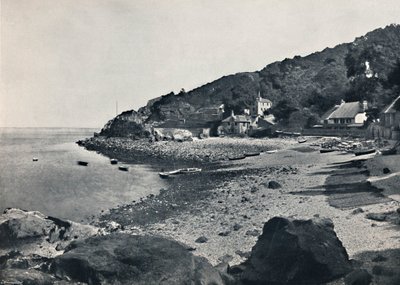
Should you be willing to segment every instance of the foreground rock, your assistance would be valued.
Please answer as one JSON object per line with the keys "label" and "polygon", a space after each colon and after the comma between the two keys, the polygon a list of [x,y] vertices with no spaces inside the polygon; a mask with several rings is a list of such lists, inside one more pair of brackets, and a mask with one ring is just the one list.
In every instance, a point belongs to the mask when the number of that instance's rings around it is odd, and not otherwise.
{"label": "foreground rock", "polygon": [[160,237],[146,236],[135,236],[124,234],[112,234],[107,236],[92,237],[85,240],[71,243],[64,254],[55,258],[51,266],[51,272],[58,278],[94,284],[216,284],[225,284],[220,274],[206,259],[192,255],[185,247],[177,242]]}
{"label": "foreground rock", "polygon": [[47,257],[52,257],[61,253],[60,251],[73,240],[86,238],[99,233],[99,229],[93,226],[81,224],[46,216],[39,212],[35,211],[26,211],[11,208],[6,210],[0,217],[0,256],[3,256],[10,251],[17,251],[23,255],[35,254]]}
{"label": "foreground rock", "polygon": [[327,219],[297,220],[275,217],[268,221],[264,226],[262,234],[253,248],[249,259],[239,267],[233,269],[237,274],[244,284],[319,284],[324,283],[345,275],[352,269],[347,253],[341,242],[335,234],[331,220]]}

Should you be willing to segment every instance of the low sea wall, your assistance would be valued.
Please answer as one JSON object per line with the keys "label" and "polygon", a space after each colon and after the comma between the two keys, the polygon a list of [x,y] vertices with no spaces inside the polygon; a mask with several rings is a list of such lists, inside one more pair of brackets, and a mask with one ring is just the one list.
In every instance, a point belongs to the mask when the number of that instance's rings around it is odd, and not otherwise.
{"label": "low sea wall", "polygon": [[315,128],[311,129],[303,129],[302,134],[302,135],[311,136],[345,136],[361,138],[365,137],[366,133],[366,129],[330,129],[318,128]]}

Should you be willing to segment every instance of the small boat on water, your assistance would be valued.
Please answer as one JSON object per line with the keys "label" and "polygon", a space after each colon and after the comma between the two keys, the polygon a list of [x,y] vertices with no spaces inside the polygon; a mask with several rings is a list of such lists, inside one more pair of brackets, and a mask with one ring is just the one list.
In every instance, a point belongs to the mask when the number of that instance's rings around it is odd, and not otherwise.
{"label": "small boat on water", "polygon": [[84,161],[77,161],[77,164],[83,166],[87,166],[88,164],[88,162]]}
{"label": "small boat on water", "polygon": [[354,152],[355,156],[357,156],[369,154],[375,153],[377,151],[374,149],[358,149],[354,150]]}
{"label": "small boat on water", "polygon": [[243,156],[232,157],[228,157],[229,160],[241,160],[246,158],[247,157],[243,155]]}
{"label": "small boat on water", "polygon": [[128,171],[129,167],[127,166],[119,166],[118,169],[122,171]]}
{"label": "small boat on water", "polygon": [[37,162],[38,160],[38,158],[37,157],[33,157],[32,161]]}
{"label": "small boat on water", "polygon": [[118,163],[118,160],[116,159],[110,159],[110,163],[114,165]]}

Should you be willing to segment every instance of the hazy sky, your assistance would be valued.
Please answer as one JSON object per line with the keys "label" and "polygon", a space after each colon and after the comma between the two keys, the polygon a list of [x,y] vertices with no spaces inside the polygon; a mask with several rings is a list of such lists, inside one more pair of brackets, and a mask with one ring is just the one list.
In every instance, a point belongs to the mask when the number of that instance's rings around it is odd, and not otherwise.
{"label": "hazy sky", "polygon": [[101,127],[115,115],[115,101],[119,103],[119,111],[138,108],[146,104],[147,100],[183,88],[189,90],[226,75],[243,71],[259,70],[269,63],[298,55],[305,55],[344,42],[349,42],[373,29],[393,23],[400,23],[400,4],[398,0],[389,1],[349,0],[228,0],[224,1],[206,0],[50,0],[1,0],[1,73],[0,126],[33,127]]}

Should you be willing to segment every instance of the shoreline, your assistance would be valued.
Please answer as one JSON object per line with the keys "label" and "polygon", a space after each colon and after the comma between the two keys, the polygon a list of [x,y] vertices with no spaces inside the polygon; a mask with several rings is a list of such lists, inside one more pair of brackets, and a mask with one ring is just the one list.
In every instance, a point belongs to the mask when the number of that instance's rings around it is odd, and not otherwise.
{"label": "shoreline", "polygon": [[[178,242],[184,252],[190,251],[193,256],[208,261],[210,267],[232,274],[251,259],[266,224],[277,219],[305,222],[327,221],[342,248],[354,271],[365,269],[373,278],[373,284],[395,284],[399,280],[400,252],[399,244],[400,236],[400,198],[395,186],[399,184],[400,167],[397,156],[374,156],[356,157],[347,153],[335,152],[320,154],[318,146],[324,139],[308,137],[308,142],[300,144],[294,139],[251,140],[234,138],[204,140],[186,144],[167,142],[152,147],[162,147],[166,157],[151,157],[151,167],[191,166],[192,152],[198,153],[196,162],[204,169],[200,172],[165,179],[166,187],[157,194],[151,194],[136,201],[110,209],[93,219],[89,226],[46,216],[36,211],[28,212],[12,208],[3,214],[3,226],[8,229],[11,243],[16,229],[7,226],[7,219],[16,219],[26,226],[20,228],[18,234],[22,236],[33,236],[32,240],[20,240],[21,251],[14,257],[4,247],[3,257],[12,263],[21,255],[29,262],[49,264],[68,256],[68,249],[64,251],[72,239],[86,243],[85,237],[92,236],[99,241],[117,237],[124,242],[131,238],[155,239]],[[137,141],[125,141],[123,150],[107,142],[107,150],[111,158],[121,154],[121,162],[130,163],[138,150]],[[227,153],[239,155],[248,149],[264,150],[259,155],[246,157],[242,160],[226,160]],[[345,285],[343,277],[326,284],[333,285]],[[215,157],[225,158],[218,161],[206,162],[204,158],[210,158],[210,153]],[[131,152],[123,159],[124,148],[130,147]],[[38,235],[36,228],[39,223],[43,228],[43,233]],[[19,269],[11,268],[8,274],[19,274]],[[33,274],[45,274],[49,272],[39,273],[27,265]],[[180,157],[171,164],[170,156]],[[37,260],[29,254],[40,254]],[[113,144],[119,143],[119,139],[112,139]],[[277,148],[276,152],[264,151]],[[142,161],[149,165],[149,161]]]}
{"label": "shoreline", "polygon": [[[152,195],[135,203],[112,209],[94,223],[102,226],[111,221],[119,223],[125,233],[160,235],[185,243],[193,249],[194,254],[205,257],[214,265],[224,261],[233,264],[238,264],[244,260],[262,231],[262,225],[273,216],[282,216],[303,219],[309,219],[315,217],[327,217],[333,220],[337,234],[352,257],[366,251],[395,248],[394,240],[389,238],[394,232],[385,225],[371,226],[372,221],[365,218],[365,214],[357,215],[352,213],[355,208],[340,209],[330,206],[328,201],[329,197],[323,193],[307,195],[301,193],[317,186],[322,189],[330,175],[324,172],[330,163],[339,163],[354,159],[354,156],[344,156],[338,153],[320,154],[310,144],[317,139],[301,145],[292,139],[269,139],[264,146],[260,140],[255,140],[257,149],[267,150],[279,145],[279,152],[272,154],[263,153],[259,156],[249,157],[243,160],[233,161],[221,160],[213,163],[205,162],[204,156],[200,156],[193,165],[199,165],[205,168],[203,172],[189,176],[179,176],[168,181],[168,189],[162,189],[158,196]],[[386,202],[361,206],[366,213],[398,208],[398,202]],[[232,145],[229,141],[243,140],[239,151],[230,148],[229,152],[238,155],[247,144],[255,143],[251,140],[224,138],[225,144]],[[190,158],[186,143],[162,142],[163,146],[184,146],[184,156]],[[199,141],[202,149],[222,142],[217,139]],[[270,189],[267,185],[269,181],[277,181],[282,187],[278,189]],[[176,149],[166,149],[167,166],[169,155],[176,154]],[[191,158],[178,161],[182,166],[190,164]],[[206,237],[207,242],[202,243],[195,242],[200,237]],[[223,157],[220,152],[212,157]],[[199,145],[195,145],[193,149],[197,150]],[[207,148],[203,153],[209,155]],[[131,154],[137,151],[135,147]]]}

